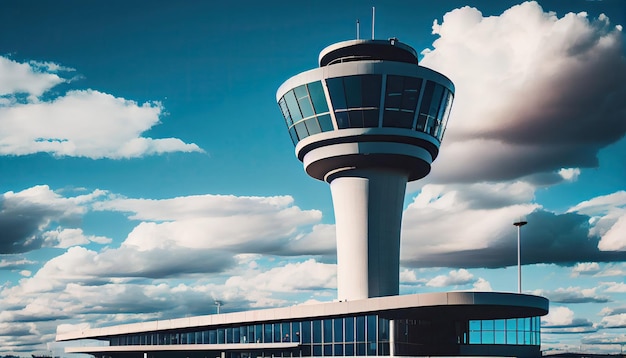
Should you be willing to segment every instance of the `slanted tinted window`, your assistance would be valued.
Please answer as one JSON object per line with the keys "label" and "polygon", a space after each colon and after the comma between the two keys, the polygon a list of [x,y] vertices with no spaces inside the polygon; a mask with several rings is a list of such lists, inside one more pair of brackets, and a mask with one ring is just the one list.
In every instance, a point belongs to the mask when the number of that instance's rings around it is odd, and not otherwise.
{"label": "slanted tinted window", "polygon": [[323,132],[334,130],[331,118],[329,114],[325,95],[321,81],[311,83],[299,86],[287,92],[278,102],[279,106],[284,117],[294,146],[301,140],[311,135]]}
{"label": "slanted tinted window", "polygon": [[314,108],[315,113],[318,114],[324,113],[329,111],[324,91],[321,82],[317,80],[317,82],[310,83],[307,85],[312,103]]}
{"label": "slanted tinted window", "polygon": [[422,84],[422,80],[417,78],[392,75],[388,75],[387,80],[385,96],[385,110],[383,118],[383,127],[412,128],[418,99]]}
{"label": "slanted tinted window", "polygon": [[378,121],[380,101],[380,96],[382,77],[379,75],[358,75],[344,77],[327,79],[327,83],[337,122],[338,129],[351,128],[378,127]]}

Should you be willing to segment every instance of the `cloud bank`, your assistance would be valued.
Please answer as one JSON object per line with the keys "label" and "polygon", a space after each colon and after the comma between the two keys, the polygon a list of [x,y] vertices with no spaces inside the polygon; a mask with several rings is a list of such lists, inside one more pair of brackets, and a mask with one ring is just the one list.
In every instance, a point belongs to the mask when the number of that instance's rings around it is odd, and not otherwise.
{"label": "cloud bank", "polygon": [[69,70],[53,63],[21,63],[0,56],[0,155],[25,155],[37,153],[48,153],[60,157],[84,157],[94,159],[106,158],[111,159],[132,158],[174,152],[203,152],[195,143],[188,144],[177,138],[155,138],[142,137],[143,133],[158,124],[163,114],[163,106],[158,102],[147,102],[142,104],[95,90],[71,90],[55,98],[42,98],[58,85],[70,81],[58,75]]}
{"label": "cloud bank", "polygon": [[626,130],[626,62],[623,56],[621,27],[611,25],[606,15],[590,21],[586,13],[569,13],[559,19],[554,13],[546,12],[535,2],[527,2],[510,8],[500,15],[485,17],[478,9],[467,7],[453,10],[444,15],[442,23],[434,22],[432,32],[440,37],[425,51],[421,64],[446,74],[456,84],[456,96],[440,155],[428,180],[440,183],[461,183],[509,180],[535,176],[542,181],[563,180],[555,174],[562,168],[596,167],[598,163],[597,154],[599,150],[623,137]]}

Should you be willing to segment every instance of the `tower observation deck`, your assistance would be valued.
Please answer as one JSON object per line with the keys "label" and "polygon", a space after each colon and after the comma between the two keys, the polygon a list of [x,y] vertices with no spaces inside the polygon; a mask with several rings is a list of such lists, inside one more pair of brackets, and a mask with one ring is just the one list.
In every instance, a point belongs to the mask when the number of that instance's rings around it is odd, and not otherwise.
{"label": "tower observation deck", "polygon": [[419,65],[416,50],[392,37],[388,40],[350,40],[328,46],[319,54],[319,67],[296,75],[284,82],[277,91],[277,100],[295,148],[295,153],[309,176],[330,183],[336,223],[338,271],[338,300],[350,300],[399,294],[399,258],[402,211],[407,182],[424,178],[430,171],[431,165],[437,156],[453,100],[455,87],[448,78],[437,72]]}

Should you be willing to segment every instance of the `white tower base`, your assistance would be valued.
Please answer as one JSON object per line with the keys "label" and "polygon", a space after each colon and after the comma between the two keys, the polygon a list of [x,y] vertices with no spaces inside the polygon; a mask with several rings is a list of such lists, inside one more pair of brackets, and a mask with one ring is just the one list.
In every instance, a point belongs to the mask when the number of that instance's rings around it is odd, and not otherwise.
{"label": "white tower base", "polygon": [[405,191],[408,178],[407,173],[377,169],[350,169],[334,173],[329,179],[334,207],[337,239],[338,283],[338,300],[352,300],[399,294],[399,258],[401,223]]}

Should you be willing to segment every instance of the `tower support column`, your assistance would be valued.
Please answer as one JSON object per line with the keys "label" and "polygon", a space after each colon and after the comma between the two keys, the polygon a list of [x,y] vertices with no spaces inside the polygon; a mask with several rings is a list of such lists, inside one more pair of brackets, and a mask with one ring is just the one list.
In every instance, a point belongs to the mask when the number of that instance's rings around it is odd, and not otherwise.
{"label": "tower support column", "polygon": [[334,208],[337,240],[338,282],[338,300],[353,300],[399,294],[399,258],[402,212],[408,175],[402,172],[375,168],[370,169],[350,169],[340,170],[327,177],[330,184]]}

